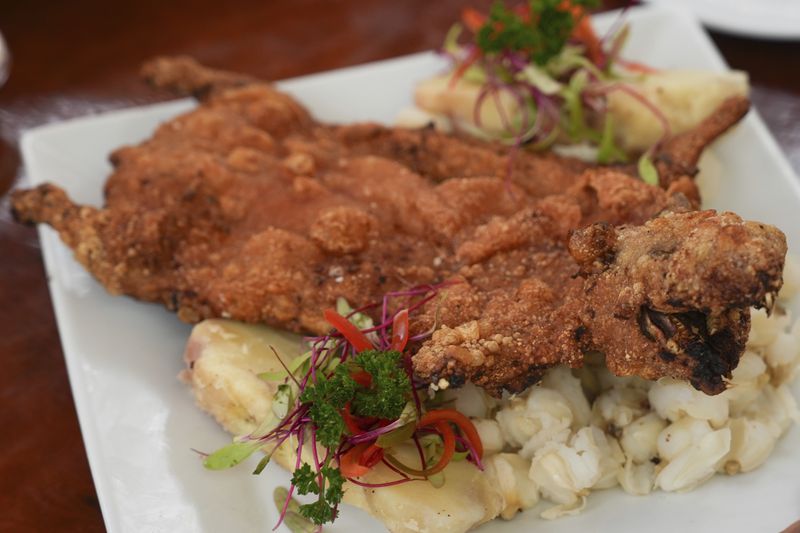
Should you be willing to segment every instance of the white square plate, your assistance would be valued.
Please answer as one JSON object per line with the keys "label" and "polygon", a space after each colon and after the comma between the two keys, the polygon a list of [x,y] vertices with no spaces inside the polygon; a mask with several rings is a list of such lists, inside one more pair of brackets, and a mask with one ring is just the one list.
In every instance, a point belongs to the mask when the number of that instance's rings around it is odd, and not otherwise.
{"label": "white square plate", "polygon": [[[222,472],[206,471],[190,448],[212,451],[229,439],[194,403],[187,388],[175,378],[182,367],[181,352],[191,328],[160,307],[108,295],[73,259],[51,228],[41,227],[40,236],[57,320],[88,457],[109,532],[268,531],[277,519],[271,495],[275,484],[288,484],[288,475],[272,466],[258,478],[246,466]],[[640,499],[613,489],[592,494],[583,515],[544,522],[532,511],[506,523],[496,520],[481,531],[588,531],[600,527],[623,531],[778,531],[800,517],[800,430],[793,428],[764,467],[751,474],[715,479],[691,494],[658,494]],[[159,123],[193,107],[193,102],[183,100],[74,120],[31,130],[22,139],[23,154],[32,185],[50,181],[61,185],[79,202],[100,205],[103,184],[111,169],[106,155],[120,145],[139,142],[149,136]],[[792,250],[800,252],[800,228],[796,218],[800,205],[800,188],[792,171],[756,113],[751,113],[741,125],[715,145],[703,162],[707,205],[734,210],[747,217],[773,223],[787,232]],[[442,60],[428,53],[286,81],[279,85],[307,105],[321,121],[374,120],[390,124],[398,111],[410,104],[414,84],[443,68]],[[679,13],[657,7],[629,11],[632,32],[626,56],[664,68],[678,67],[720,70],[727,68],[699,24]],[[347,507],[332,531],[373,531],[381,525],[359,511]],[[608,27],[615,14],[597,16],[598,27]]]}

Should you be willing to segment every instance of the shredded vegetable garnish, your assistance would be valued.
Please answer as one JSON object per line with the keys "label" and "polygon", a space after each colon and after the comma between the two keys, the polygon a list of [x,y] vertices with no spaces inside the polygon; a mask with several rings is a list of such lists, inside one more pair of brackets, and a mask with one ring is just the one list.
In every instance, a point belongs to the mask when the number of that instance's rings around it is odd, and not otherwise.
{"label": "shredded vegetable garnish", "polygon": [[[510,7],[497,0],[486,15],[468,7],[462,14],[462,24],[455,24],[448,34],[442,50],[453,62],[451,86],[461,81],[480,85],[481,89],[475,105],[473,122],[477,128],[464,124],[458,125],[479,136],[505,142],[515,147],[524,146],[529,149],[544,149],[556,144],[581,144],[591,148],[597,162],[606,164],[628,162],[630,156],[617,145],[614,122],[607,110],[607,95],[613,91],[623,91],[644,105],[663,126],[662,143],[670,134],[665,116],[625,81],[653,71],[650,67],[621,59],[620,54],[629,32],[625,25],[601,39],[593,30],[586,10],[600,4],[595,0],[533,0]],[[490,130],[482,124],[483,108],[490,102],[494,103],[502,128]]]}
{"label": "shredded vegetable garnish", "polygon": [[[426,479],[438,487],[445,481],[441,473],[451,461],[467,459],[480,468],[483,449],[476,429],[467,417],[451,409],[426,410],[419,396],[428,386],[414,380],[408,346],[423,341],[430,333],[410,337],[409,315],[434,298],[443,285],[419,287],[386,295],[382,303],[353,311],[344,301],[322,313],[334,331],[329,335],[307,339],[309,352],[289,362],[280,361],[284,372],[262,374],[263,379],[281,382],[273,399],[273,415],[256,431],[206,457],[205,464],[210,469],[233,467],[260,448],[268,451],[254,473],[261,472],[277,448],[288,441],[297,445],[292,485],[283,495],[280,521],[292,520],[293,528],[303,529],[310,524],[320,526],[336,519],[346,480],[361,486],[377,488]],[[397,479],[373,484],[361,478],[380,463],[397,475]],[[419,465],[407,465],[395,458],[394,447],[410,444],[419,451]],[[299,504],[291,498],[295,492],[300,495],[317,495],[313,503]],[[365,310],[376,310],[381,322],[376,326]]]}

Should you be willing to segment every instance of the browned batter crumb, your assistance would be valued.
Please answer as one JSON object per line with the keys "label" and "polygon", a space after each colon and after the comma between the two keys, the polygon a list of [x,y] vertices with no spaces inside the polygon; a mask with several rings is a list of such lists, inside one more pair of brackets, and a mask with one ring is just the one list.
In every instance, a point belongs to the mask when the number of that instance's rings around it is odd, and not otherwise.
{"label": "browned batter crumb", "polygon": [[162,303],[188,322],[221,316],[315,333],[327,330],[321,311],[342,297],[357,306],[380,300],[385,293],[415,284],[457,281],[413,318],[415,332],[438,326],[431,339],[415,348],[415,372],[434,383],[443,378],[455,386],[468,379],[494,393],[522,390],[555,364],[581,365],[586,351],[603,351],[612,371],[620,375],[677,376],[712,394],[720,391],[739,359],[749,327],[749,306],[762,304],[779,288],[786,241],[777,229],[728,214],[694,210],[700,201],[691,175],[702,148],[740,117],[747,104],[733,100],[695,130],[672,141],[657,158],[664,189],[637,180],[634,169],[594,167],[570,159],[522,150],[513,155],[504,147],[423,130],[394,129],[372,124],[330,126],[317,123],[299,103],[265,83],[201,67],[188,58],[161,58],[144,68],[153,83],[202,96],[200,107],[161,125],[149,141],[116,150],[111,157],[115,169],[106,184],[103,209],[76,205],[55,185],[15,192],[12,205],[19,221],[50,223],[81,262],[110,292]]}

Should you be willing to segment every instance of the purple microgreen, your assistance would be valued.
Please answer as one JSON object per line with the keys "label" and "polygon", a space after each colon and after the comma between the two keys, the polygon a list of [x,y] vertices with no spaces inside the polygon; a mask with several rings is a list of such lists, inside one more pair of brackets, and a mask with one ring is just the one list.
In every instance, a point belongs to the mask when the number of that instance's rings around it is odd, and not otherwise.
{"label": "purple microgreen", "polygon": [[410,482],[415,481],[423,481],[419,478],[415,478],[405,477],[400,479],[392,481],[380,483],[370,483],[361,481],[357,479],[352,478],[348,478],[348,481],[359,486],[367,488],[384,488],[399,485]]}
{"label": "purple microgreen", "polygon": [[472,444],[469,440],[458,435],[457,434],[456,439],[458,444],[460,444],[467,454],[468,460],[474,464],[479,470],[483,471],[484,469],[482,462]]}
{"label": "purple microgreen", "polygon": [[280,356],[277,351],[274,347],[270,345],[269,347],[275,356],[275,357],[283,368],[286,373],[288,378],[292,380],[297,386],[300,389],[300,384],[294,375],[294,373],[286,364]]}
{"label": "purple microgreen", "polygon": [[391,470],[399,475],[404,478],[409,478],[408,474],[405,473],[400,470],[393,465],[384,458],[381,461],[384,466]]}
{"label": "purple microgreen", "polygon": [[427,463],[424,452],[419,436],[415,433],[412,438],[412,440],[418,453],[420,461],[420,470],[424,470],[427,469]]}
{"label": "purple microgreen", "polygon": [[633,98],[650,111],[659,123],[662,129],[662,136],[656,146],[663,144],[667,138],[671,137],[671,129],[668,120],[664,114],[651,102],[638,91],[628,84],[620,82],[606,84],[590,88],[591,92],[603,94],[607,94],[614,91],[618,91],[623,92]]}

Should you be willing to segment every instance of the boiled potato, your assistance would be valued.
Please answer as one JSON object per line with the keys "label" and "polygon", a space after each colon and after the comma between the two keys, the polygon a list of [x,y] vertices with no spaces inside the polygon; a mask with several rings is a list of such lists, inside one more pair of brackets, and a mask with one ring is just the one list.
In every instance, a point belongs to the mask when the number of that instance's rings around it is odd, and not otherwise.
{"label": "boiled potato", "polygon": [[[673,135],[687,131],[699,124],[727,99],[734,96],[747,96],[749,92],[748,78],[746,73],[739,71],[719,73],[700,71],[668,70],[647,75],[629,84],[664,114]],[[643,151],[659,141],[663,133],[663,129],[657,117],[640,102],[629,94],[621,91],[613,91],[608,94],[608,110],[613,117],[620,146],[627,151]]]}
{"label": "boiled potato", "polygon": [[[749,86],[747,74],[740,71],[717,73],[704,71],[666,70],[633,78],[622,82],[643,96],[665,116],[673,135],[687,131],[697,125],[727,99],[734,96],[748,96]],[[476,127],[475,106],[481,92],[481,85],[464,79],[451,83],[449,74],[432,78],[419,84],[415,91],[415,104],[428,115],[403,113],[399,125],[410,127],[421,126],[422,117],[439,125],[447,119],[463,127]],[[612,90],[607,93],[608,111],[612,117],[619,146],[627,152],[642,152],[660,140],[663,134],[663,127],[652,111],[630,94],[621,90]],[[508,132],[500,112],[501,107],[512,124],[519,124],[519,103],[510,93],[504,91],[498,94],[498,101],[490,97],[485,98],[480,110],[480,129],[490,137]],[[600,122],[598,117],[587,116],[588,121]]]}

